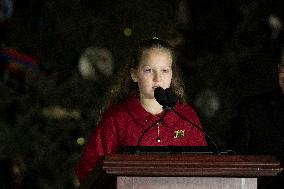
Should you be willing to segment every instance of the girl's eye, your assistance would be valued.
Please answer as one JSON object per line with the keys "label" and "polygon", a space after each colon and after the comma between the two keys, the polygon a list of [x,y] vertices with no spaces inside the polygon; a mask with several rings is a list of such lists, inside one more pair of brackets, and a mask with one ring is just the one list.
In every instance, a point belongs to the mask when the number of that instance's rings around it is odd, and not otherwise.
{"label": "girl's eye", "polygon": [[162,72],[164,73],[168,73],[169,71],[169,69],[163,69]]}
{"label": "girl's eye", "polygon": [[152,71],[149,67],[148,69],[145,69],[146,74],[147,73],[150,73]]}

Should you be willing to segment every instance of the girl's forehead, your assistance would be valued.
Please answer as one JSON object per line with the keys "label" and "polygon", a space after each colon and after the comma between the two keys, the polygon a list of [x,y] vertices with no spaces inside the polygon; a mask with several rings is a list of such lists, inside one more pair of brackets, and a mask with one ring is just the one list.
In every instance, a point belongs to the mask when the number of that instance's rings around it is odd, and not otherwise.
{"label": "girl's forehead", "polygon": [[146,52],[141,58],[139,65],[139,67],[150,66],[163,66],[163,67],[167,66],[167,67],[172,65],[172,61],[173,61],[172,57],[169,51],[162,51],[158,49],[155,50]]}
{"label": "girl's forehead", "polygon": [[172,60],[172,56],[171,52],[167,49],[161,48],[154,48],[146,50],[142,53],[141,59],[141,62],[140,63],[144,62],[146,60],[156,58],[161,58],[168,59]]}

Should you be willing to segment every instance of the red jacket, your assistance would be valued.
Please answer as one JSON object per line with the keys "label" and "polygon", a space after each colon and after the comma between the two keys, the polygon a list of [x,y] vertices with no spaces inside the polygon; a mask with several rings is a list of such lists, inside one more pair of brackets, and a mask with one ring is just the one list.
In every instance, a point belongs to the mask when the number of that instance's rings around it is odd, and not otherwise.
{"label": "red jacket", "polygon": [[[85,178],[95,166],[97,161],[107,154],[116,153],[119,147],[124,146],[136,146],[139,139],[144,131],[154,122],[160,119],[159,115],[154,115],[146,111],[141,105],[138,97],[131,97],[125,102],[111,108],[105,112],[97,127],[96,127],[84,149],[83,153],[80,160],[75,167],[75,171],[81,183],[83,182]],[[207,143],[203,133],[181,118],[172,111],[169,111],[160,123],[159,130],[160,142],[157,141],[158,131],[158,126],[152,127],[144,136],[141,140],[139,145],[142,146],[207,146]],[[202,126],[197,115],[191,106],[186,104],[176,103],[175,110],[200,127]],[[177,131],[182,131],[183,134],[177,135]]]}

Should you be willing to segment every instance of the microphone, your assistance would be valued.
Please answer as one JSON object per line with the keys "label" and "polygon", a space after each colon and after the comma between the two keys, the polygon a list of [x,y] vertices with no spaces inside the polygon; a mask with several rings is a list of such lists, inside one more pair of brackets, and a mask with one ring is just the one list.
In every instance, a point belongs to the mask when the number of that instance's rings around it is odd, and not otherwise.
{"label": "microphone", "polygon": [[166,103],[167,98],[165,90],[161,87],[156,87],[158,88],[155,88],[154,92],[154,96],[157,102],[164,107]]}
{"label": "microphone", "polygon": [[171,88],[164,89],[161,87],[159,87],[154,90],[154,96],[156,100],[159,104],[163,106],[163,108],[167,110],[171,110],[180,117],[189,123],[194,127],[201,131],[209,140],[210,142],[214,147],[214,149],[215,153],[219,154],[220,153],[219,149],[217,145],[214,141],[207,133],[205,130],[194,123],[178,112],[174,109],[174,107],[178,99],[177,95],[171,90]]}
{"label": "microphone", "polygon": [[167,106],[171,108],[173,108],[175,106],[178,99],[177,95],[169,88],[165,89],[165,90],[167,97]]}
{"label": "microphone", "polygon": [[177,97],[170,88],[164,89],[161,87],[157,87],[154,91],[154,96],[156,100],[159,104],[163,106],[163,109],[170,109],[174,107],[178,99]]}

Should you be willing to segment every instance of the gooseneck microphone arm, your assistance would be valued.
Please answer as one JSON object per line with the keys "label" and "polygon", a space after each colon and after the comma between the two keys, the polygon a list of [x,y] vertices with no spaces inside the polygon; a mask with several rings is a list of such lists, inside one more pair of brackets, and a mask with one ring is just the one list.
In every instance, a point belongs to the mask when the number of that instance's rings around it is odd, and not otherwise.
{"label": "gooseneck microphone arm", "polygon": [[214,141],[207,133],[204,129],[199,126],[191,121],[181,114],[174,109],[174,107],[178,99],[178,98],[175,93],[171,90],[171,88],[164,89],[161,87],[155,88],[154,95],[157,101],[160,105],[162,105],[165,110],[171,110],[180,117],[189,123],[194,127],[202,132],[209,140],[214,147],[215,153],[218,154],[220,153],[219,149],[217,145]]}
{"label": "gooseneck microphone arm", "polygon": [[215,153],[218,154],[220,153],[219,149],[217,145],[214,141],[207,133],[206,131],[199,126],[191,121],[181,114],[174,109],[174,107],[171,107],[170,109],[179,116],[183,119],[189,123],[194,127],[196,128],[204,134],[209,140],[214,147]]}

